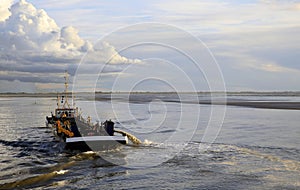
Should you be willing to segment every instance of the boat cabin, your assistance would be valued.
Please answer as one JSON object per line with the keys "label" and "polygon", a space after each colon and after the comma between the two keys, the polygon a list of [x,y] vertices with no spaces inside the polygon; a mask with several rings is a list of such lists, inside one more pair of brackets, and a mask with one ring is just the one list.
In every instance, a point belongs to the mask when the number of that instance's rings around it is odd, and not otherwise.
{"label": "boat cabin", "polygon": [[67,118],[73,118],[77,116],[78,116],[78,108],[74,109],[75,108],[59,108],[55,110],[55,117],[58,118],[62,118],[64,116]]}

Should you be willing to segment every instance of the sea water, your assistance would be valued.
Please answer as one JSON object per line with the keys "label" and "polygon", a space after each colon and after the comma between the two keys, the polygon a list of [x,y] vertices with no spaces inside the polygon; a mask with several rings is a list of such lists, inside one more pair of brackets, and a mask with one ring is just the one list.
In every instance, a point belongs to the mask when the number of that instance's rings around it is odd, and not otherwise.
{"label": "sea water", "polygon": [[[0,188],[21,189],[25,188],[36,189],[180,189],[300,189],[300,125],[299,110],[283,109],[268,109],[234,106],[200,104],[196,101],[187,101],[195,99],[194,94],[187,94],[180,97],[175,94],[141,94],[128,97],[121,94],[116,95],[112,98],[107,98],[107,95],[96,95],[95,99],[78,98],[75,103],[81,108],[83,117],[91,116],[94,122],[102,122],[106,119],[112,119],[115,123],[115,127],[133,134],[145,143],[140,146],[124,146],[116,150],[83,153],[66,151],[61,142],[56,142],[50,128],[45,127],[45,116],[49,115],[55,108],[56,103],[55,98],[27,97],[1,97],[0,116]],[[227,100],[252,101],[263,101],[270,103],[276,101],[297,102],[300,98],[296,95],[291,96],[251,94],[229,95]],[[212,98],[207,94],[201,94],[196,96],[201,100],[208,100]]]}

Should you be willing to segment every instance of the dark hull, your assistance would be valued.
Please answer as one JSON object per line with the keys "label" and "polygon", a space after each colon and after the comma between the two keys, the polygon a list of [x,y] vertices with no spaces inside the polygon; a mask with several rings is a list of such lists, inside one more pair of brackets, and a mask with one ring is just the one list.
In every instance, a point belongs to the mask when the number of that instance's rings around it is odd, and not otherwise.
{"label": "dark hull", "polygon": [[52,118],[47,118],[46,125],[53,129],[53,133],[56,137],[59,142],[65,142],[65,149],[70,150],[75,150],[84,152],[87,151],[102,151],[115,149],[119,147],[128,143],[128,138],[125,136],[115,135],[113,132],[110,136],[104,128],[100,128],[97,132],[93,131],[89,125],[75,118],[70,119],[72,126],[72,132],[74,132],[74,137],[69,137],[62,133],[58,133],[58,130],[54,123]]}
{"label": "dark hull", "polygon": [[67,138],[66,140],[66,144],[65,148],[69,150],[89,151],[103,151],[108,150],[115,149],[119,147],[128,143],[128,140],[126,136],[88,136],[86,137]]}

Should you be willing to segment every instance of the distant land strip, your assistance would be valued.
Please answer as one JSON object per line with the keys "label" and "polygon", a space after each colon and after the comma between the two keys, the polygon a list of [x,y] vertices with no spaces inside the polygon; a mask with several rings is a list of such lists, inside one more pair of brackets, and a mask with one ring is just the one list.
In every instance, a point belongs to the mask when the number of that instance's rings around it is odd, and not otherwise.
{"label": "distant land strip", "polygon": [[273,109],[281,109],[296,110],[300,110],[300,102],[285,102],[279,101],[281,102],[273,101],[251,101],[237,101],[219,102],[201,101],[200,100],[199,104],[221,105],[236,106],[247,107],[254,108]]}
{"label": "distant land strip", "polygon": [[[221,91],[210,91],[188,92],[179,92],[153,91],[155,92],[147,91],[131,91],[133,92],[119,91],[114,92],[108,91],[98,91],[94,92],[74,92],[74,94],[76,95],[97,94],[195,94],[212,95],[216,95],[218,94],[232,96],[236,95],[237,96],[300,96],[300,91],[229,91],[225,92]],[[1,93],[0,91],[0,97],[10,96],[13,97],[52,97],[65,92],[41,92],[35,93],[19,92],[15,93],[9,92]],[[72,91],[70,91],[66,94],[70,95],[73,93]]]}
{"label": "distant land strip", "polygon": [[[89,100],[104,101],[109,101],[113,100],[126,101],[133,103],[143,103],[150,102],[156,99],[161,99],[161,101],[168,102],[192,104],[213,105],[220,105],[237,106],[253,108],[274,109],[300,110],[300,102],[296,101],[281,101],[271,100],[267,101],[253,100],[245,100],[241,99],[237,100],[227,99],[227,101],[223,101],[217,100],[214,101],[208,100],[190,101],[186,99],[182,100],[177,96],[170,99],[169,96],[158,96],[156,95],[186,94],[190,94],[187,92],[180,93],[172,92],[98,92],[94,93],[88,92],[90,93],[77,93],[73,94],[77,98],[75,99],[81,98]],[[229,96],[242,96],[248,94],[255,96],[300,96],[300,92],[238,92],[230,92],[226,94]],[[58,93],[0,93],[0,97],[36,97],[47,98],[45,97],[53,98],[57,97]],[[211,95],[217,95],[223,92],[198,92],[199,95],[205,95],[209,97],[211,93]],[[127,96],[111,96],[111,94],[131,94],[129,101]],[[66,94],[69,96],[72,96],[71,92]],[[140,96],[144,94],[149,96]]]}

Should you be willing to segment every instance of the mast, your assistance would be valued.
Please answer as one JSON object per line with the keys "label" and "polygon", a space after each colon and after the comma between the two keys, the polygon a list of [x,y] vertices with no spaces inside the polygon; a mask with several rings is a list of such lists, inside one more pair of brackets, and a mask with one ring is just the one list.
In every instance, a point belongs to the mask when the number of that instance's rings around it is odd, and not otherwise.
{"label": "mast", "polygon": [[65,97],[62,97],[62,99],[65,98],[64,105],[63,103],[63,108],[66,108],[66,105],[69,109],[70,107],[70,106],[68,102],[68,77],[69,79],[68,73],[69,72],[65,71],[65,76],[64,77],[65,81],[64,86],[65,84],[65,90],[64,91]]}
{"label": "mast", "polygon": [[58,92],[57,94],[57,107],[59,110],[60,106],[60,98]]}

